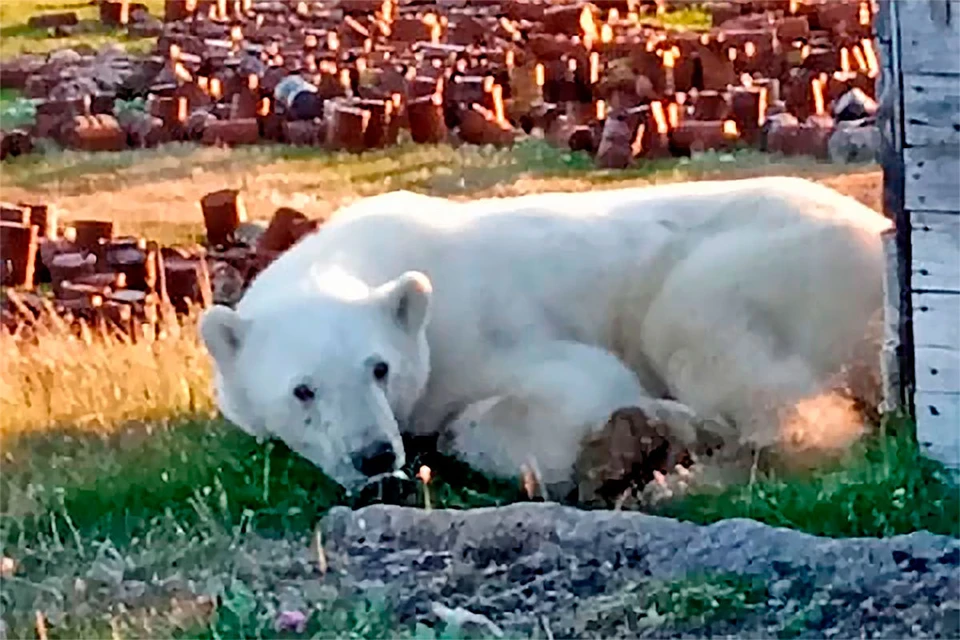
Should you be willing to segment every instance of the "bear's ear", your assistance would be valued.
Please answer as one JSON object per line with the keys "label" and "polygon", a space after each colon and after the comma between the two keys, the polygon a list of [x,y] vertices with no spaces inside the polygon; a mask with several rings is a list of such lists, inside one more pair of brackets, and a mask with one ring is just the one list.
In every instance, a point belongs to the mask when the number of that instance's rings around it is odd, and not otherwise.
{"label": "bear's ear", "polygon": [[200,321],[199,330],[203,343],[218,364],[222,367],[228,366],[232,361],[241,345],[247,323],[231,308],[221,305],[213,305],[204,312]]}
{"label": "bear's ear", "polygon": [[389,312],[397,323],[406,331],[411,334],[415,334],[423,328],[428,320],[432,291],[432,284],[426,275],[417,271],[409,271],[404,273],[396,279],[379,287],[378,292]]}

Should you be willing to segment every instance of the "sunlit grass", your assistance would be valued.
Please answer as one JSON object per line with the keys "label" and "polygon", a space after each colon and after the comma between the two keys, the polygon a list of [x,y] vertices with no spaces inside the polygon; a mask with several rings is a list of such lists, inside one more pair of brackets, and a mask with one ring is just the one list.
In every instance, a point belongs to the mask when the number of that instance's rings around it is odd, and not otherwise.
{"label": "sunlit grass", "polygon": [[[43,1],[31,0],[3,0],[0,4],[0,59],[7,59],[23,53],[44,54],[56,50],[84,45],[99,49],[108,44],[117,44],[132,52],[145,52],[151,50],[156,38],[130,38],[125,30],[109,28],[98,24],[91,27],[90,32],[63,37],[54,37],[46,30],[29,27],[28,22],[31,16],[68,11],[76,13],[80,21],[99,21],[98,7],[88,2],[64,0]],[[163,17],[163,0],[142,0],[153,16]]]}

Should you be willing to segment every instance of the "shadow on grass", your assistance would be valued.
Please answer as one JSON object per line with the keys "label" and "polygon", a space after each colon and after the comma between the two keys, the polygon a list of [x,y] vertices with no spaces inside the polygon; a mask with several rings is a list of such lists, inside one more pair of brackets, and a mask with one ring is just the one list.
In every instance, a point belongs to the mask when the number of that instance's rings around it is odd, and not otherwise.
{"label": "shadow on grass", "polygon": [[[159,518],[187,528],[200,524],[232,530],[237,526],[271,536],[308,530],[334,504],[356,507],[379,501],[421,507],[423,499],[420,483],[412,481],[383,486],[351,498],[315,467],[278,442],[259,443],[223,421],[195,419],[148,426],[134,425],[106,435],[67,428],[5,437],[2,485],[3,539],[6,545],[55,536],[63,545],[90,538],[108,538],[118,545],[149,532]],[[960,537],[960,495],[954,482],[939,464],[922,456],[902,423],[895,432],[862,445],[834,464],[802,475],[760,477],[754,484],[733,487],[718,493],[692,494],[656,509],[662,515],[705,524],[732,517],[745,517],[822,536],[888,536],[922,529]],[[452,460],[413,451],[406,471],[412,479],[423,462],[435,470],[430,494],[436,507],[463,508],[500,505],[524,499],[516,482],[489,479]]]}

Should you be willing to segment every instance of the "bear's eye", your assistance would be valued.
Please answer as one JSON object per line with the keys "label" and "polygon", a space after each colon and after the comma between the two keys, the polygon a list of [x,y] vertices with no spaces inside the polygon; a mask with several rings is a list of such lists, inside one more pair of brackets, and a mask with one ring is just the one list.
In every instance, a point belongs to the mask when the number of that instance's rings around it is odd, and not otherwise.
{"label": "bear's eye", "polygon": [[307,402],[311,400],[315,397],[315,392],[311,387],[305,384],[298,384],[293,390],[293,394],[300,402]]}
{"label": "bear's eye", "polygon": [[376,364],[373,369],[373,373],[374,377],[377,381],[383,381],[387,378],[389,371],[389,367],[386,363],[381,361]]}

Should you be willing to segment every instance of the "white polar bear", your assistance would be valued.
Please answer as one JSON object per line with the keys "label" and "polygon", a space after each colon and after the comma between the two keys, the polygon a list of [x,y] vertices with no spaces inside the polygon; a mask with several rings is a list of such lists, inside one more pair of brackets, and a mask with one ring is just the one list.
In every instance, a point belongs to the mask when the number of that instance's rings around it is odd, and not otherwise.
{"label": "white polar bear", "polygon": [[407,192],[394,192],[357,201],[279,258],[255,279],[235,310],[217,305],[205,311],[199,331],[215,362],[218,403],[224,415],[252,435],[280,438],[350,491],[405,464],[401,431],[423,434],[444,430],[448,450],[482,471],[508,477],[533,458],[547,484],[570,479],[581,439],[624,406],[655,406],[663,398],[674,398],[702,416],[714,416],[734,425],[746,441],[772,442],[775,409],[816,393],[847,361],[882,302],[881,234],[891,223],[872,209],[817,183],[785,176],[574,193],[550,193],[459,202]]}

